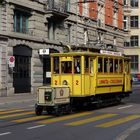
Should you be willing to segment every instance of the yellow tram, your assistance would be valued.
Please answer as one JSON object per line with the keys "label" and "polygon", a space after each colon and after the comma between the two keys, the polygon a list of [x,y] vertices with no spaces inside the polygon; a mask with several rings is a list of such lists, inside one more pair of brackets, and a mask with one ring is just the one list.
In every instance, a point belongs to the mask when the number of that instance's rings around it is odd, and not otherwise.
{"label": "yellow tram", "polygon": [[65,112],[69,112],[72,108],[76,108],[86,106],[92,106],[97,105],[103,103],[111,103],[120,101],[123,97],[128,97],[131,92],[131,88],[130,65],[130,59],[121,54],[121,52],[114,52],[110,51],[100,50],[100,53],[96,53],[87,51],[75,52],[59,53],[55,53],[51,54],[51,87],[43,86],[38,88],[38,92],[37,96],[38,98],[35,109],[37,115],[40,115],[45,108],[49,114],[55,111],[55,113]]}

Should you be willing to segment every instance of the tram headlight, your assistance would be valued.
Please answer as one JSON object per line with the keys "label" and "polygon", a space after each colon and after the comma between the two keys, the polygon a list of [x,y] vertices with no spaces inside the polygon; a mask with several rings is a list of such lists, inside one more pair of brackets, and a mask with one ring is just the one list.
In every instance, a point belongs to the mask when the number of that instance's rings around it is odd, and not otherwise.
{"label": "tram headlight", "polygon": [[67,80],[64,80],[63,83],[63,85],[68,85],[68,84]]}

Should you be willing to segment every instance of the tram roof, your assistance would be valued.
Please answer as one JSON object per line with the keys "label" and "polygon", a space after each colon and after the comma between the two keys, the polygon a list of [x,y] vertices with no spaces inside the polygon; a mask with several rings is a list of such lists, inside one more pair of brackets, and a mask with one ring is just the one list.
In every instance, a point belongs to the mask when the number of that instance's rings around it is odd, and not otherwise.
{"label": "tram roof", "polygon": [[68,56],[102,56],[113,57],[117,58],[115,57],[119,58],[123,58],[130,59],[129,57],[122,56],[118,56],[105,54],[90,52],[84,51],[82,52],[74,52],[60,53],[52,53],[49,55],[54,56],[58,56],[62,57],[65,56],[63,57]]}

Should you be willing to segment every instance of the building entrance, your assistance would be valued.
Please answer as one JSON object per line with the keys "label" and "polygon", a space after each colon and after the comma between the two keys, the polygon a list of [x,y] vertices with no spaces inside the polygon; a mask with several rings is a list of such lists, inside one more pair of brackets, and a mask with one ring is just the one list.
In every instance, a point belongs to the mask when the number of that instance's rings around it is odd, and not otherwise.
{"label": "building entrance", "polygon": [[29,48],[25,46],[15,46],[13,52],[14,52],[15,60],[15,65],[13,77],[13,84],[15,91],[15,93],[24,93],[31,92],[31,60],[32,50]]}

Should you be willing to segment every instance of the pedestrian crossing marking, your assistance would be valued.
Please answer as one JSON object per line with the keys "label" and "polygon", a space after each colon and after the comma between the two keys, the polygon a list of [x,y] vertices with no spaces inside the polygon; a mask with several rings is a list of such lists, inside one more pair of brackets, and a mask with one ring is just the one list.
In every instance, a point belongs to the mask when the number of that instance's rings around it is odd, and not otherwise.
{"label": "pedestrian crossing marking", "polygon": [[22,116],[31,114],[35,114],[33,110],[32,112],[27,112],[16,114],[12,114],[8,115],[0,116],[0,119],[4,119],[9,118]]}
{"label": "pedestrian crossing marking", "polygon": [[46,118],[50,118],[52,116],[43,115],[45,116],[36,116],[27,118],[19,119],[12,121],[13,122],[21,123],[31,121],[42,119]]}
{"label": "pedestrian crossing marking", "polygon": [[65,124],[65,125],[74,126],[82,125],[87,123],[96,121],[101,120],[107,118],[113,117],[119,115],[117,114],[102,114],[104,115],[100,115],[93,117],[81,120],[72,122],[70,123]]}
{"label": "pedestrian crossing marking", "polygon": [[115,126],[129,121],[140,118],[140,115],[129,115],[129,116],[119,119],[111,121],[97,125],[96,126],[96,127],[100,127],[105,128]]}
{"label": "pedestrian crossing marking", "polygon": [[39,124],[47,124],[57,122],[66,120],[78,117],[89,115],[93,113],[94,112],[82,112],[84,113],[79,113],[65,116],[55,118],[41,121],[37,122]]}
{"label": "pedestrian crossing marking", "polygon": [[11,110],[5,111],[1,111],[0,114],[1,115],[12,113],[15,113],[24,111],[25,110],[18,109],[16,110]]}

